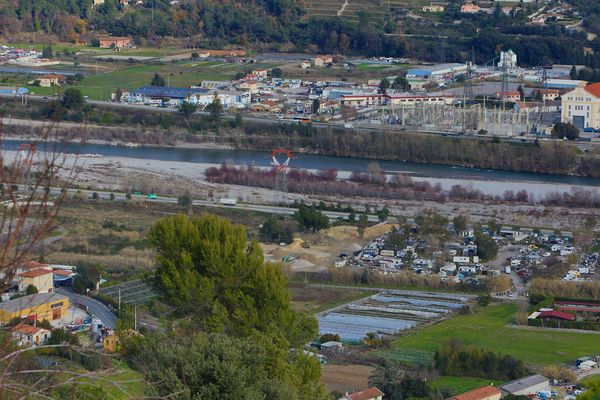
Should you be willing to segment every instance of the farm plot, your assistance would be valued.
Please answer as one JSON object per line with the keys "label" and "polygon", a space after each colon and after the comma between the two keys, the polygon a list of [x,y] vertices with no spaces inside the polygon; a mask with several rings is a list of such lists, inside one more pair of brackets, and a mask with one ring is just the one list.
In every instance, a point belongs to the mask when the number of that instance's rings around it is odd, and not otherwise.
{"label": "farm plot", "polygon": [[157,296],[150,285],[142,280],[134,280],[132,281],[126,282],[112,286],[100,289],[100,294],[108,296],[118,301],[120,292],[121,301],[126,304],[132,304],[137,305],[142,304],[151,299]]}
{"label": "farm plot", "polygon": [[441,293],[410,291],[385,291],[361,300],[349,303],[327,312],[318,315],[319,327],[320,334],[338,334],[343,341],[357,342],[361,340],[370,332],[387,335],[392,335],[442,318],[462,308],[471,300],[474,296]]}

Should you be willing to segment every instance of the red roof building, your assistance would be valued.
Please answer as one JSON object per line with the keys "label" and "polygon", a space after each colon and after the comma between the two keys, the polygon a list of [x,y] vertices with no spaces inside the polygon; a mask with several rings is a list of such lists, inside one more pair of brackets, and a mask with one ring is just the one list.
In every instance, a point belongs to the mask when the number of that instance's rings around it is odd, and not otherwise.
{"label": "red roof building", "polygon": [[485,386],[462,394],[451,397],[447,400],[500,400],[502,393],[499,389],[493,386]]}
{"label": "red roof building", "polygon": [[564,320],[569,321],[573,321],[575,320],[575,316],[571,314],[565,312],[554,310],[550,311],[544,311],[540,312],[539,318],[544,319]]}
{"label": "red roof building", "polygon": [[374,386],[365,390],[351,394],[347,394],[339,400],[382,400],[384,393]]}
{"label": "red roof building", "polygon": [[52,274],[53,272],[54,271],[44,268],[39,268],[37,269],[33,269],[22,273],[18,276],[29,278],[34,278],[48,274]]}
{"label": "red roof building", "polygon": [[599,98],[600,98],[600,83],[595,83],[593,84],[588,85],[583,89],[589,93]]}

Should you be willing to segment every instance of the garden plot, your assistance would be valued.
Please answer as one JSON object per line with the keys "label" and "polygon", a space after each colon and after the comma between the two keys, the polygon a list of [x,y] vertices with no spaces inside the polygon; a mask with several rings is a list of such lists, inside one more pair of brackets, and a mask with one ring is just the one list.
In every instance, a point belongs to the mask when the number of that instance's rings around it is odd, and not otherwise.
{"label": "garden plot", "polygon": [[467,295],[411,291],[385,291],[361,300],[349,303],[332,310],[318,314],[319,328],[320,334],[339,334],[342,341],[360,342],[369,332],[386,335],[394,335],[404,330],[410,329],[445,317],[465,306],[474,297]]}

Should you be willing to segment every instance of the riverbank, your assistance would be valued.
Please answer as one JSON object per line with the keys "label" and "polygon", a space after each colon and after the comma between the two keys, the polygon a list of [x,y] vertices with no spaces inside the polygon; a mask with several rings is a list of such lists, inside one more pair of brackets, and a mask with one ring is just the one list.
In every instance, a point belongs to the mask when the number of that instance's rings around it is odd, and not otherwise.
{"label": "riverbank", "polygon": [[[100,156],[96,154],[81,154],[67,157],[66,169],[75,167],[77,185],[82,188],[115,191],[140,191],[146,193],[154,192],[166,195],[179,196],[189,191],[195,198],[204,199],[211,197],[229,197],[236,198],[242,202],[261,204],[272,204],[275,198],[282,198],[288,201],[301,200],[309,203],[323,201],[353,207],[359,211],[367,206],[372,209],[386,206],[396,215],[412,217],[425,209],[433,210],[450,217],[460,213],[467,215],[474,221],[486,222],[493,218],[503,224],[554,229],[572,230],[582,225],[586,218],[595,214],[596,209],[552,207],[536,204],[507,202],[451,201],[444,202],[405,200],[388,200],[379,198],[349,197],[292,193],[281,195],[270,189],[235,185],[217,184],[206,181],[205,172],[208,167],[221,165],[219,163],[203,163],[110,156]],[[497,192],[507,188],[535,190],[553,191],[558,189],[555,184],[524,182],[458,180],[417,177],[411,179],[441,183],[443,190],[456,182],[480,188],[490,184]],[[338,172],[340,179],[350,178],[351,171]],[[16,151],[7,151],[7,157],[16,157]]]}

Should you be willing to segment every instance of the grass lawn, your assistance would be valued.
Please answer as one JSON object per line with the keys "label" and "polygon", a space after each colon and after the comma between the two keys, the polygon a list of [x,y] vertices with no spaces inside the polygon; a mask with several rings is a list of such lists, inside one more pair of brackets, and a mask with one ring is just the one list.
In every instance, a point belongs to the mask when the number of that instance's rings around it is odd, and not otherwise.
{"label": "grass lawn", "polygon": [[[142,398],[144,394],[144,389],[143,374],[133,370],[124,363],[118,360],[113,360],[113,372],[102,374],[96,377],[84,378],[78,379],[79,383],[87,386],[100,388],[103,394],[107,399],[120,400],[135,398]],[[86,373],[82,369],[81,373]]]}
{"label": "grass lawn", "polygon": [[533,365],[546,365],[554,363],[569,363],[581,356],[600,353],[600,336],[595,334],[528,330],[505,326],[512,321],[517,310],[517,306],[513,304],[501,304],[480,309],[471,315],[461,315],[423,329],[413,331],[394,342],[394,348],[398,350],[435,352],[446,341],[455,338],[461,340],[466,344],[483,348],[490,351],[511,355]]}
{"label": "grass lawn", "polygon": [[429,382],[429,386],[434,389],[447,388],[451,389],[454,394],[460,394],[484,386],[492,384],[496,386],[503,383],[502,381],[492,380],[480,378],[463,377],[443,376],[430,381]]}

